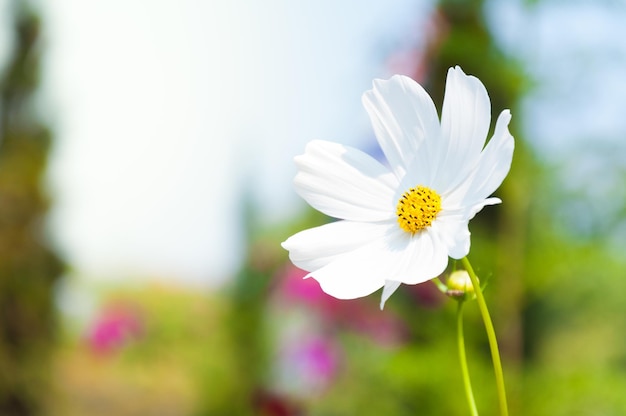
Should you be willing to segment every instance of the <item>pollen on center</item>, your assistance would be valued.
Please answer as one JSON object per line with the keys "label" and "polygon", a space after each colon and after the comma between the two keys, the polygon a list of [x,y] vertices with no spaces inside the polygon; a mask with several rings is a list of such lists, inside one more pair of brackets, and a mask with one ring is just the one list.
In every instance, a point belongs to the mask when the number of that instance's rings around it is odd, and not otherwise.
{"label": "pollen on center", "polygon": [[437,215],[441,210],[441,198],[437,192],[427,187],[421,185],[410,189],[403,194],[398,203],[397,208],[397,219],[400,226],[405,231],[413,234],[430,226],[435,219]]}

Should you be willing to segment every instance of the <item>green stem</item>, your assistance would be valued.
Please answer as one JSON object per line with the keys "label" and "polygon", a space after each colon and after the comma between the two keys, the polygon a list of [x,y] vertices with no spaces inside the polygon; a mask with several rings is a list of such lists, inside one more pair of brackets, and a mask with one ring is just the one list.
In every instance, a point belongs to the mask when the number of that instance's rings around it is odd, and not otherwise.
{"label": "green stem", "polygon": [[448,289],[446,285],[442,282],[438,279],[440,278],[435,277],[434,279],[431,279],[431,281],[439,290],[441,292],[445,294],[446,293]]}
{"label": "green stem", "polygon": [[470,411],[471,416],[478,416],[478,412],[476,406],[472,390],[465,351],[463,327],[463,308],[464,300],[458,300],[457,317],[457,329],[458,349],[465,391],[466,397]]}
{"label": "green stem", "polygon": [[499,400],[500,412],[500,416],[508,416],[508,410],[505,387],[501,361],[495,331],[489,313],[478,279],[467,257],[465,257],[461,260],[468,273],[472,282],[476,296],[477,301],[479,308],[485,327],[490,347],[494,369]]}

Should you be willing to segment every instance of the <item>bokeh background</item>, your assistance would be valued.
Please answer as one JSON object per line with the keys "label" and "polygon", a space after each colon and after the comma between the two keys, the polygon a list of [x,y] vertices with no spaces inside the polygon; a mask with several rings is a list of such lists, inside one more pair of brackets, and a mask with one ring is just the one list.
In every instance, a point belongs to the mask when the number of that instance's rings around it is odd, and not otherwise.
{"label": "bokeh background", "polygon": [[[484,0],[317,2],[264,1],[84,0],[1,0],[0,9],[0,415],[462,415],[467,414],[455,345],[455,305],[431,285],[403,286],[380,312],[378,294],[354,301],[337,301],[322,293],[316,283],[290,264],[279,243],[296,231],[329,221],[297,198],[290,183],[295,172],[292,160],[312,138],[334,140],[380,155],[360,98],[373,79],[403,72],[424,85],[440,109],[447,67],[458,65],[484,82],[491,97],[494,117],[505,107],[512,110],[516,151],[510,175],[496,193],[505,203],[484,209],[472,223],[472,262],[487,286],[486,294],[500,341],[512,415],[626,415],[626,121],[623,103],[626,96],[626,6],[622,1]],[[486,338],[474,304],[466,309],[466,343],[478,406],[482,415],[496,415],[495,387]]]}

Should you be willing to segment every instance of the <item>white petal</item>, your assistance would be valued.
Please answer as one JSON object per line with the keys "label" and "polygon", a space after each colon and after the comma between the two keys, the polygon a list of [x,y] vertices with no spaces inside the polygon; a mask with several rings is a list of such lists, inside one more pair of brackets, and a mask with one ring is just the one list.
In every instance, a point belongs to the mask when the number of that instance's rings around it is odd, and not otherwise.
{"label": "white petal", "polygon": [[[406,76],[397,75],[388,80],[374,80],[373,89],[366,92],[363,96],[363,103],[370,117],[378,141],[391,167],[399,178],[403,177],[409,167],[420,170],[423,175],[429,175],[432,171],[430,164],[438,159],[433,153],[436,148],[432,142],[439,139],[440,129],[439,121],[436,109],[430,97],[420,85]],[[428,182],[430,178],[424,178],[423,182]]]}
{"label": "white petal", "polygon": [[488,198],[483,200],[479,203],[475,205],[474,205],[470,208],[469,219],[471,219],[486,206],[499,204],[502,202],[501,199],[494,197],[490,198]]}
{"label": "white petal", "polygon": [[338,256],[326,266],[309,274],[318,281],[325,292],[340,299],[350,299],[368,295],[379,289],[384,285],[386,280],[398,281],[403,283],[414,284],[423,282],[439,275],[446,267],[448,258],[443,244],[435,240],[426,232],[412,236],[402,230],[394,224],[390,226],[388,231],[384,237],[348,253]]}
{"label": "white petal", "polygon": [[[398,260],[393,274],[387,277],[392,280],[397,280],[407,284],[415,284],[422,283],[440,275],[445,269],[448,263],[448,255],[447,248],[439,238],[437,234],[428,229],[409,238],[409,243],[404,257]],[[403,230],[402,233],[406,234]]]}
{"label": "white petal", "polygon": [[448,70],[441,121],[442,137],[441,144],[444,155],[437,172],[436,187],[444,191],[458,184],[475,165],[486,140],[491,117],[491,109],[489,97],[485,88],[481,81],[475,77],[466,75],[458,66]]}
{"label": "white petal", "polygon": [[325,293],[340,299],[351,299],[366,296],[381,288],[384,284],[387,270],[393,262],[395,258],[386,247],[386,238],[381,238],[374,242],[342,255],[338,256],[331,262],[320,269],[312,271],[307,277],[312,277],[317,280]]}
{"label": "white petal", "polygon": [[294,180],[296,192],[306,200],[311,206],[327,215],[337,218],[356,221],[379,221],[395,217],[395,194],[397,182],[394,176],[390,175],[387,168],[367,154],[357,149],[325,141],[312,141],[307,145],[305,154],[295,158],[299,170]]}
{"label": "white petal", "polygon": [[293,264],[306,271],[312,271],[322,268],[342,254],[352,251],[377,239],[382,238],[389,226],[376,223],[364,223],[348,221],[338,221],[302,231],[290,237],[281,246],[289,251],[289,257]]}
{"label": "white petal", "polygon": [[470,252],[470,233],[468,227],[469,219],[465,213],[461,213],[456,215],[440,215],[435,222],[431,225],[432,232],[437,233],[438,237],[447,248],[448,255],[456,260],[464,257]]}
{"label": "white petal", "polygon": [[398,288],[401,284],[401,282],[396,281],[386,280],[383,289],[380,305],[380,308],[382,311],[386,302],[389,298]]}
{"label": "white petal", "polygon": [[511,117],[509,110],[504,110],[500,115],[497,121],[494,135],[481,154],[475,170],[461,183],[445,197],[445,203],[449,209],[468,209],[470,219],[486,205],[490,205],[502,202],[498,199],[485,199],[490,195],[500,186],[510,169],[514,147],[514,141],[507,127]]}
{"label": "white petal", "polygon": [[504,110],[498,118],[493,136],[485,148],[481,155],[480,160],[472,185],[472,192],[475,200],[481,200],[489,196],[499,187],[510,170],[514,148],[514,140],[508,129],[508,125],[511,119],[511,115],[509,110]]}

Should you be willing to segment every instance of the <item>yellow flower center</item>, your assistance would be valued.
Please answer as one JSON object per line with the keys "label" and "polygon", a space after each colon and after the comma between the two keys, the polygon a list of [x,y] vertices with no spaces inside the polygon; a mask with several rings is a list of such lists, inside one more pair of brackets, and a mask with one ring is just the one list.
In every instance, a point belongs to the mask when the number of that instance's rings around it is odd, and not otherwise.
{"label": "yellow flower center", "polygon": [[441,198],[437,192],[427,187],[421,185],[410,189],[402,195],[397,206],[397,211],[398,222],[401,228],[406,231],[413,234],[431,225],[437,215],[441,210]]}

